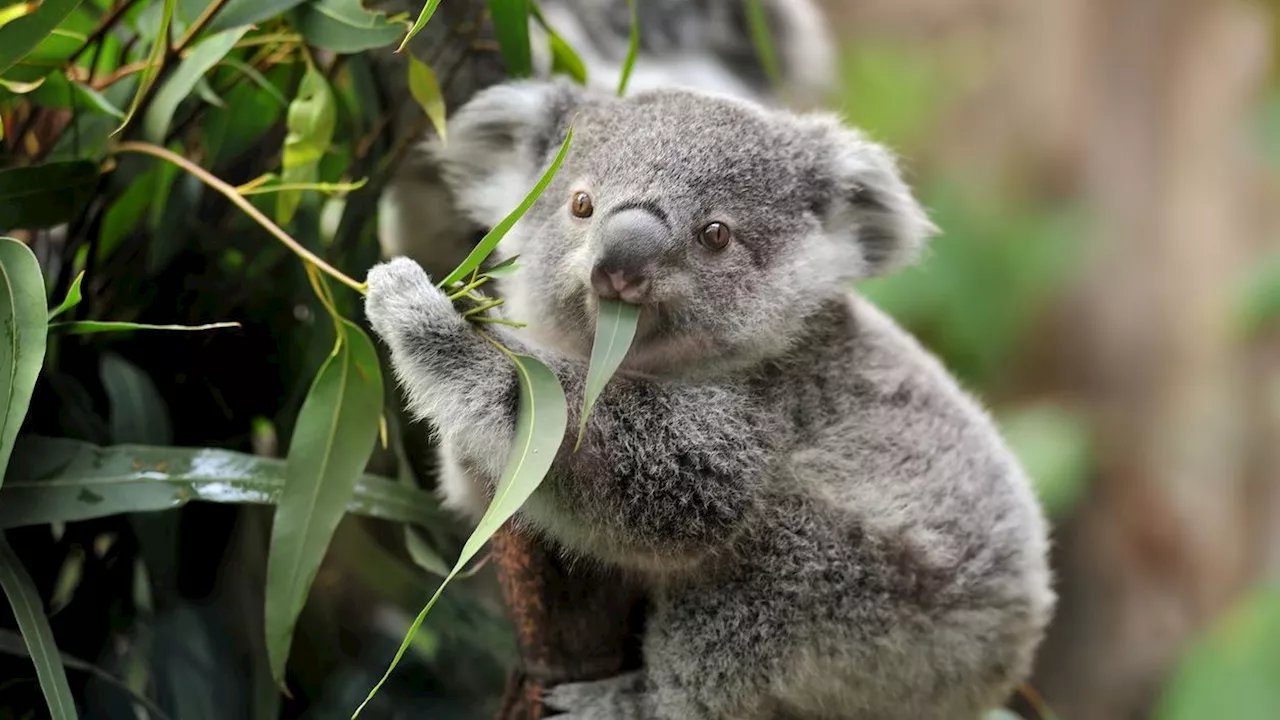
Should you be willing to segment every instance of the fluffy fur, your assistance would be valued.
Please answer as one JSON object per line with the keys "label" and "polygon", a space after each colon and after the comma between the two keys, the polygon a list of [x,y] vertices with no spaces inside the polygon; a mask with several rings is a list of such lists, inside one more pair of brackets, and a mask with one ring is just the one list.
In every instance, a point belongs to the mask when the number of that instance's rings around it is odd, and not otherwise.
{"label": "fluffy fur", "polygon": [[[1046,558],[1047,529],[1024,475],[984,411],[917,342],[849,290],[851,282],[909,263],[934,229],[899,175],[891,153],[826,115],[794,115],[723,96],[682,90],[650,91],[621,100],[564,83],[527,81],[487,89],[452,118],[448,145],[433,149],[459,207],[481,226],[492,225],[514,206],[549,162],[572,119],[576,141],[554,182],[499,247],[503,255],[520,254],[522,269],[500,287],[512,317],[530,323],[526,330],[499,333],[507,347],[539,357],[558,375],[570,400],[570,436],[575,430],[598,302],[590,280],[593,268],[622,250],[649,280],[636,345],[597,403],[579,452],[566,440],[550,475],[520,513],[521,521],[570,553],[619,566],[644,577],[654,605],[644,636],[644,672],[600,682],[560,686],[547,700],[574,720],[749,720],[766,718],[972,720],[1000,704],[1026,675],[1054,604]],[[453,505],[478,512],[504,466],[514,429],[518,384],[510,362],[472,329],[416,262],[401,257],[370,270],[366,310],[416,413],[440,432],[447,492]],[[640,248],[609,221],[621,212],[646,212],[669,232]],[[730,226],[734,240],[717,252],[698,243],[700,230],[713,220]],[[571,197],[589,192],[595,209],[588,219],[570,213]]]}

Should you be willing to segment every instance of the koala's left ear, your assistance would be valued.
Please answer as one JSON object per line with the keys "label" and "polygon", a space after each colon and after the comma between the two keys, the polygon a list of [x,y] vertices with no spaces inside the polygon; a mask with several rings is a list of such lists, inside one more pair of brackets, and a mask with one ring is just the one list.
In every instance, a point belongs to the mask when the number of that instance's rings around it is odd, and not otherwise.
{"label": "koala's left ear", "polygon": [[929,238],[938,231],[901,176],[894,156],[887,148],[865,138],[861,133],[843,126],[833,117],[814,118],[817,131],[823,135],[826,153],[822,161],[831,182],[829,200],[824,221],[829,232],[836,236],[845,236],[857,245],[861,255],[863,276],[879,275],[914,261]]}
{"label": "koala's left ear", "polygon": [[452,192],[458,209],[485,227],[492,227],[518,205],[553,158],[564,138],[574,109],[583,102],[585,91],[567,79],[507,81],[480,91],[449,118],[445,142],[435,137],[427,143],[426,150],[439,166],[441,177]]}

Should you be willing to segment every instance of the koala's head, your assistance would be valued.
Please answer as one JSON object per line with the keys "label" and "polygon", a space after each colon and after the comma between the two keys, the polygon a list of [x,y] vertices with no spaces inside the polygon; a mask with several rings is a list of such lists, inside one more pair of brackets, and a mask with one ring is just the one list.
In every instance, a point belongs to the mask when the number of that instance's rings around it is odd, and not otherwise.
{"label": "koala's head", "polygon": [[499,246],[499,257],[519,256],[520,270],[501,287],[512,316],[527,323],[535,341],[575,354],[589,354],[599,297],[642,305],[640,328],[627,365],[655,370],[691,362],[753,358],[786,350],[813,311],[846,293],[852,281],[879,274],[912,260],[934,228],[898,173],[892,154],[827,115],[802,116],[691,90],[650,91],[622,99],[587,91],[565,81],[524,81],[495,86],[480,93],[451,118],[447,143],[431,148],[460,210],[490,228],[517,206],[555,156],[572,121],[575,137],[561,168],[546,190]]}

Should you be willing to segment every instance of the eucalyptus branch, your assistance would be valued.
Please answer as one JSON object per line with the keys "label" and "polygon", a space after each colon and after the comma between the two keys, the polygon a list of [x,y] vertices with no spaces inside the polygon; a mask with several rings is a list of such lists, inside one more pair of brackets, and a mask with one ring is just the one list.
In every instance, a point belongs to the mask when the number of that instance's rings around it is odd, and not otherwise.
{"label": "eucalyptus branch", "polygon": [[206,27],[230,0],[213,0],[195,20],[173,48],[170,54],[172,56],[181,52],[189,46],[200,32]]}
{"label": "eucalyptus branch", "polygon": [[86,37],[84,42],[66,61],[66,66],[72,66],[91,45],[102,39],[105,34],[111,30],[120,19],[139,0],[124,0],[108,11],[99,23]]}
{"label": "eucalyptus branch", "polygon": [[345,285],[363,294],[367,286],[350,278],[307,249],[267,217],[236,191],[234,187],[187,159],[164,148],[148,143],[129,141],[121,143],[114,148],[114,152],[132,152],[151,155],[167,161],[188,172],[225,197],[301,258]]}

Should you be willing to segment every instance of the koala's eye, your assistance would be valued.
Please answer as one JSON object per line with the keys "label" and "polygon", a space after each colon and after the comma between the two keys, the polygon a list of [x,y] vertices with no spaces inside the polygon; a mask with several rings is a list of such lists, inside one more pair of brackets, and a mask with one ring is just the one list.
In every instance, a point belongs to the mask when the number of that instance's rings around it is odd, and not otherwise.
{"label": "koala's eye", "polygon": [[731,229],[723,223],[719,222],[712,222],[702,229],[700,236],[700,242],[709,249],[714,250],[722,250],[728,245],[732,237]]}
{"label": "koala's eye", "polygon": [[570,204],[570,208],[573,215],[579,218],[589,218],[593,213],[593,204],[589,195],[585,192],[579,191],[574,194]]}

